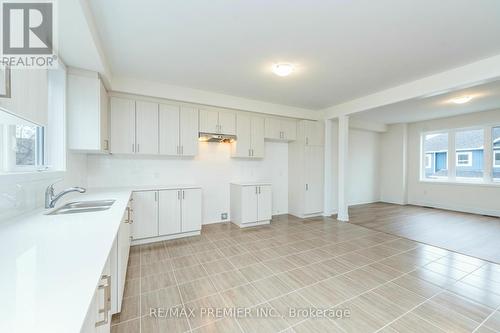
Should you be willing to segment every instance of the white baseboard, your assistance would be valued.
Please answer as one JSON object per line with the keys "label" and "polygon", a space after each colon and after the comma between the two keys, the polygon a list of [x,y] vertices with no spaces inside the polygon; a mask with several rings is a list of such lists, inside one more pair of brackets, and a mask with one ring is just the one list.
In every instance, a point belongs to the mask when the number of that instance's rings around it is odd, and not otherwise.
{"label": "white baseboard", "polygon": [[421,206],[425,206],[435,208],[455,211],[475,214],[493,216],[500,217],[500,210],[493,210],[483,209],[475,207],[467,206],[459,205],[461,206],[431,202],[411,201],[407,203],[411,205]]}
{"label": "white baseboard", "polygon": [[139,239],[133,239],[131,244],[134,245],[139,245],[157,242],[167,240],[169,240],[181,238],[193,236],[200,235],[201,231],[194,231],[192,232],[188,232],[169,235]]}
{"label": "white baseboard", "polygon": [[270,224],[270,220],[264,220],[266,221],[262,221],[247,223],[239,224],[232,222],[234,224],[240,227],[240,228],[244,228],[258,226],[263,225]]}

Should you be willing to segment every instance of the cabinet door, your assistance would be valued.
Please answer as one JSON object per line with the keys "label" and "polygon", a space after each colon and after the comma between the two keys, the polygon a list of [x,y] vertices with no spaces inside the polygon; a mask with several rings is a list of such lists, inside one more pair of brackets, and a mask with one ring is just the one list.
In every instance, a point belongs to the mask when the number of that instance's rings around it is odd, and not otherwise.
{"label": "cabinet door", "polygon": [[306,180],[305,189],[305,214],[309,214],[318,213],[323,211],[323,157],[324,151],[322,146],[306,146],[304,158],[305,158],[305,182]]}
{"label": "cabinet door", "polygon": [[240,113],[237,117],[236,131],[237,139],[232,145],[232,157],[251,157],[251,142],[252,144],[251,135],[251,118],[248,114]]}
{"label": "cabinet door", "polygon": [[135,153],[135,101],[126,99],[111,97],[111,152],[117,154],[130,154]]}
{"label": "cabinet door", "polygon": [[263,221],[270,220],[272,217],[272,193],[271,186],[259,186],[258,203],[258,221]]}
{"label": "cabinet door", "polygon": [[136,104],[136,154],[158,154],[158,104],[149,102],[137,101]]}
{"label": "cabinet door", "polygon": [[251,117],[251,141],[252,157],[263,158],[265,154],[264,131],[264,119],[261,117]]}
{"label": "cabinet door", "polygon": [[138,192],[134,192],[133,197],[134,198],[133,205],[133,209],[134,221],[132,225],[132,235],[134,239],[138,239],[158,236],[158,191],[140,191]]}
{"label": "cabinet door", "polygon": [[324,129],[323,122],[319,121],[305,121],[305,127],[304,125],[305,133],[305,141],[306,145],[315,146],[323,146],[324,144]]}
{"label": "cabinet door", "polygon": [[195,108],[189,107],[181,107],[180,114],[180,140],[181,152],[183,156],[193,156],[197,155],[198,151],[198,112]]}
{"label": "cabinet door", "polygon": [[243,223],[256,222],[258,219],[258,186],[242,186],[241,192],[242,190],[241,211],[241,222]]}
{"label": "cabinet door", "polygon": [[181,223],[181,231],[184,232],[197,231],[201,230],[202,216],[202,193],[201,189],[185,189],[181,191],[182,214]]}
{"label": "cabinet door", "polygon": [[163,190],[159,192],[159,216],[158,225],[159,235],[163,235],[176,234],[181,232],[181,190]]}
{"label": "cabinet door", "polygon": [[218,111],[200,109],[199,112],[199,132],[208,133],[219,133],[218,126],[218,118],[219,114]]}
{"label": "cabinet door", "polygon": [[160,104],[159,107],[159,153],[165,155],[176,155],[180,154],[179,133],[179,107],[177,106]]}
{"label": "cabinet door", "polygon": [[285,140],[292,141],[296,140],[297,132],[297,123],[295,120],[287,119],[282,119],[281,124],[281,129],[283,133],[283,136]]}
{"label": "cabinet door", "polygon": [[117,241],[117,285],[112,287],[116,290],[116,307],[112,307],[112,313],[117,313],[121,311],[121,307],[122,303],[125,284],[128,261],[129,257],[131,229],[131,224],[129,224],[133,222],[132,212],[129,212],[130,207],[128,207],[118,232]]}
{"label": "cabinet door", "polygon": [[100,150],[105,151],[109,151],[109,139],[110,141],[109,132],[109,98],[106,90],[101,80],[98,78],[99,84],[99,99],[100,129]]}
{"label": "cabinet door", "polygon": [[276,140],[280,140],[281,138],[281,122],[279,118],[274,118],[270,117],[265,119],[265,138]]}
{"label": "cabinet door", "polygon": [[236,116],[235,112],[229,111],[219,111],[219,131],[223,134],[236,135]]}

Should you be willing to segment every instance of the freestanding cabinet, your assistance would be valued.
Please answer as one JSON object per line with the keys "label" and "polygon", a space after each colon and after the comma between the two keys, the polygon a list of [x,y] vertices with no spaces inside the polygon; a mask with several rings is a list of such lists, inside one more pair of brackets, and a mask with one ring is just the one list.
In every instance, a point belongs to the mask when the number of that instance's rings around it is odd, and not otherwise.
{"label": "freestanding cabinet", "polygon": [[298,122],[297,131],[297,140],[290,143],[289,148],[289,210],[290,214],[303,218],[313,216],[321,215],[323,211],[323,207],[324,187],[323,183],[324,175],[324,126],[322,122],[304,120]]}
{"label": "freestanding cabinet", "polygon": [[272,188],[270,183],[230,183],[230,203],[231,221],[242,228],[265,224],[269,224],[272,217]]}

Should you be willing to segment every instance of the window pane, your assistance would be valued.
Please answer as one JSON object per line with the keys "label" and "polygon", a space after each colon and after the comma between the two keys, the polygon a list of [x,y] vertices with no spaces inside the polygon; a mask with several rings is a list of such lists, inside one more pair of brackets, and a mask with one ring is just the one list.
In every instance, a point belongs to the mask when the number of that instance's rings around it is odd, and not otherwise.
{"label": "window pane", "polygon": [[37,126],[23,125],[16,125],[16,166],[36,166],[36,130]]}
{"label": "window pane", "polygon": [[493,179],[496,181],[500,181],[500,127],[496,127],[494,128],[493,129],[492,135],[493,141],[493,164],[494,162],[493,169]]}
{"label": "window pane", "polygon": [[447,178],[448,174],[448,133],[437,133],[435,134],[429,134],[425,135],[424,140],[424,158],[426,159],[425,168],[425,173],[424,171],[425,178]]}
{"label": "window pane", "polygon": [[456,142],[455,146],[456,150],[456,178],[474,178],[479,179],[483,178],[484,162],[484,129],[478,129],[476,130],[456,131]]}

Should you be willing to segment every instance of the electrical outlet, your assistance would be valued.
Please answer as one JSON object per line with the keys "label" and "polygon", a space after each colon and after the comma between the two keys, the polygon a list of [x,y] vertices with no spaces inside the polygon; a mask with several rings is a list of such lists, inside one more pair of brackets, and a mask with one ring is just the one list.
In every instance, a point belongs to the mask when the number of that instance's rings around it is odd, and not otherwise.
{"label": "electrical outlet", "polygon": [[222,213],[221,216],[221,220],[227,220],[228,218],[228,214],[226,213]]}

